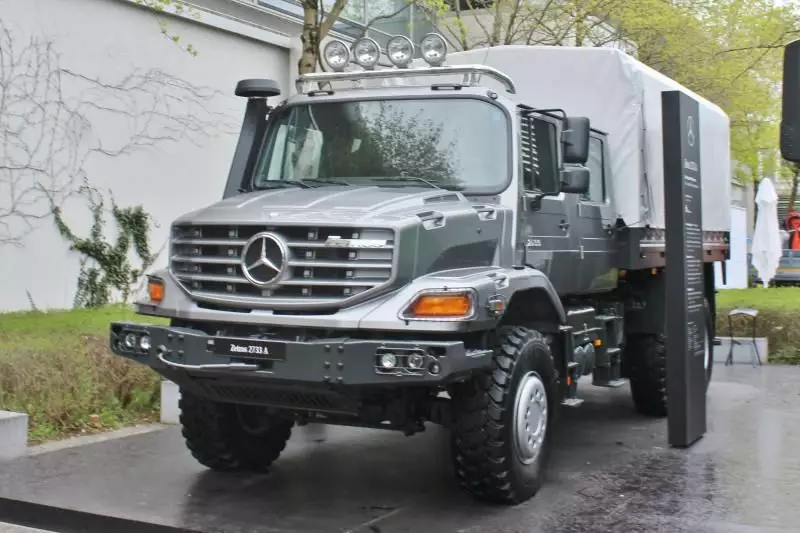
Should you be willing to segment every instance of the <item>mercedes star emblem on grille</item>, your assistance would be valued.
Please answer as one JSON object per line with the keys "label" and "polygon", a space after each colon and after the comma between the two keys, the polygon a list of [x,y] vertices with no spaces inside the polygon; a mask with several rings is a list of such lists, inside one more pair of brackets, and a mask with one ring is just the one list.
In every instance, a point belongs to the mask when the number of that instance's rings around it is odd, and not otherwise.
{"label": "mercedes star emblem on grille", "polygon": [[244,246],[241,259],[242,270],[245,277],[252,284],[261,287],[271,285],[277,282],[285,271],[288,265],[288,250],[284,241],[276,235],[268,232],[262,232],[256,234],[247,241]]}

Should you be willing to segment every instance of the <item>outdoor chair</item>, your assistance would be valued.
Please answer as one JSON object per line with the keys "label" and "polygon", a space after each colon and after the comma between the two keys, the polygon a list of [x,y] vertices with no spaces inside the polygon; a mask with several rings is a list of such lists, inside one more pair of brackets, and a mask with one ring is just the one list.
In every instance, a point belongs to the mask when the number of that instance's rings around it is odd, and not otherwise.
{"label": "outdoor chair", "polygon": [[733,353],[735,345],[743,346],[743,342],[734,338],[733,325],[733,317],[740,316],[750,318],[752,326],[750,342],[751,348],[751,362],[754,368],[757,361],[758,365],[762,365],[762,363],[756,340],[756,333],[758,310],[750,308],[739,308],[731,310],[728,314],[728,323],[730,342],[729,352],[725,364],[727,366],[733,364]]}

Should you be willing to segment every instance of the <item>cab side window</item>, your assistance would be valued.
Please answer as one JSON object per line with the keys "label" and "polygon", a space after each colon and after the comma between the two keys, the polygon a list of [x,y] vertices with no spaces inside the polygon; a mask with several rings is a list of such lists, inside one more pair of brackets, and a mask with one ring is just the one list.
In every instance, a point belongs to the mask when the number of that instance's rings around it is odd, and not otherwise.
{"label": "cab side window", "polygon": [[557,141],[557,129],[554,123],[527,113],[521,116],[521,143],[520,150],[522,162],[523,186],[526,191],[555,191],[558,184]]}
{"label": "cab side window", "polygon": [[582,196],[583,201],[602,203],[606,201],[606,188],[604,170],[604,144],[602,139],[592,136],[589,145],[589,157],[586,165],[590,172],[590,184],[589,191]]}

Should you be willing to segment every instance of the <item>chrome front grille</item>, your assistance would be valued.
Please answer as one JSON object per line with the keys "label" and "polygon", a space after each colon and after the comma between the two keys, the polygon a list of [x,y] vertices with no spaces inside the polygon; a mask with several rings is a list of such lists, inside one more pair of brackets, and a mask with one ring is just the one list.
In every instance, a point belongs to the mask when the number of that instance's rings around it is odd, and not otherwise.
{"label": "chrome front grille", "polygon": [[[221,225],[178,225],[173,227],[170,251],[170,272],[195,298],[227,304],[237,304],[278,309],[287,309],[310,306],[337,306],[363,297],[391,283],[395,256],[394,232],[388,229],[290,226]],[[268,285],[258,286],[246,278],[242,262],[245,247],[250,239],[263,232],[269,232],[282,242],[287,252],[285,269],[280,277]]]}

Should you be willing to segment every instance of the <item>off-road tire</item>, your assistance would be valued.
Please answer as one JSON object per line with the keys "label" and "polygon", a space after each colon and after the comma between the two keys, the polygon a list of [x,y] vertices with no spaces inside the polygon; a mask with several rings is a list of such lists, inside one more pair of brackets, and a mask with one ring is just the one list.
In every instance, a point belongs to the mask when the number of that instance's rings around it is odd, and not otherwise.
{"label": "off-road tire", "polygon": [[250,411],[261,417],[264,424],[258,431],[247,430],[241,422],[240,409],[259,410],[264,408],[216,402],[182,390],[179,406],[181,411],[180,420],[186,445],[195,459],[204,466],[216,471],[235,471],[266,472],[284,449],[291,433],[293,421],[272,416],[263,411]]}
{"label": "off-road tire", "polygon": [[[559,403],[556,370],[551,350],[541,333],[523,327],[509,326],[498,329],[492,367],[487,372],[453,388],[454,419],[452,429],[452,457],[456,476],[463,489],[477,499],[491,503],[514,504],[527,500],[535,495],[543,483],[550,450],[553,425]],[[514,409],[522,377],[532,371],[536,372],[543,382],[547,399],[548,413],[544,439],[538,457],[528,466],[519,460],[514,447]]]}
{"label": "off-road tire", "polygon": [[[635,407],[641,414],[654,417],[664,417],[668,416],[667,403],[667,380],[666,337],[662,334],[640,334],[627,336],[624,357],[628,365],[629,378],[632,398]],[[706,390],[710,383],[713,371],[713,327],[706,327],[706,334],[708,338],[710,354],[710,363],[706,371]],[[711,324],[711,314],[706,304],[706,324]]]}

